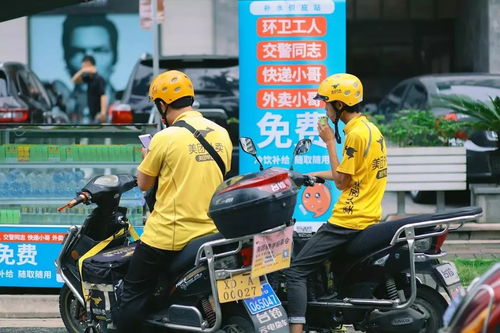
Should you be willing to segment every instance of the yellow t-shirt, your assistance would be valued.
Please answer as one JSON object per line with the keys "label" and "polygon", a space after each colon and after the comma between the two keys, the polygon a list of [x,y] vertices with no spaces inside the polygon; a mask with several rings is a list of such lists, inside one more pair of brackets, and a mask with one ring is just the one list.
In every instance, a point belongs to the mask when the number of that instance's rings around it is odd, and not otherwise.
{"label": "yellow t-shirt", "polygon": [[343,191],[334,207],[332,214],[328,221],[333,224],[350,229],[362,230],[371,225],[379,222],[382,212],[381,202],[385,191],[387,180],[387,152],[384,139],[378,128],[363,116],[359,116],[348,122],[344,129],[346,136],[342,160],[336,171],[351,175],[352,178],[348,188]]}
{"label": "yellow t-shirt", "polygon": [[[175,251],[181,250],[191,239],[216,232],[216,227],[207,214],[211,198],[216,188],[223,180],[223,176],[217,164],[190,131],[185,128],[172,126],[157,133],[152,139],[149,152],[138,168],[140,172],[153,177],[159,177],[158,188],[154,210],[147,220],[141,240],[148,245],[159,249]],[[231,164],[232,145],[228,133],[224,128],[205,118],[198,111],[188,111],[180,115],[174,122],[184,120],[203,134],[205,138],[222,158],[228,171]]]}

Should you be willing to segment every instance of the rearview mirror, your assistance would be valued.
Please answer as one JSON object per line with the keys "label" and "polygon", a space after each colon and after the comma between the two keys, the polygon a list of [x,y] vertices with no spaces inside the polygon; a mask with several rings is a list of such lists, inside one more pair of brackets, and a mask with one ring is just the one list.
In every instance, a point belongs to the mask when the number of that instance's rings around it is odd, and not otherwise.
{"label": "rearview mirror", "polygon": [[310,149],[312,143],[310,139],[301,139],[296,145],[294,149],[292,160],[290,167],[290,170],[293,170],[294,163],[295,161],[295,157],[298,155],[306,154]]}
{"label": "rearview mirror", "polygon": [[297,144],[294,150],[294,156],[297,155],[301,155],[307,153],[310,149],[312,143],[310,139],[301,139]]}
{"label": "rearview mirror", "polygon": [[247,137],[240,137],[239,141],[240,143],[241,148],[247,153],[252,155],[256,155],[256,148],[252,139]]}
{"label": "rearview mirror", "polygon": [[240,145],[243,151],[255,157],[255,158],[259,164],[259,167],[261,171],[264,169],[262,164],[256,154],[256,148],[254,143],[252,139],[247,137],[240,137],[239,139]]}

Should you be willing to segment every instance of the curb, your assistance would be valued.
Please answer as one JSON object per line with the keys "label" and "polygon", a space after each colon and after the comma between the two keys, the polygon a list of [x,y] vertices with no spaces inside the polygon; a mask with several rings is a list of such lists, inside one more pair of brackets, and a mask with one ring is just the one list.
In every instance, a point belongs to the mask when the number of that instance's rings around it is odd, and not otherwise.
{"label": "curb", "polygon": [[0,298],[0,318],[60,318],[58,301],[59,297],[58,295],[3,295]]}

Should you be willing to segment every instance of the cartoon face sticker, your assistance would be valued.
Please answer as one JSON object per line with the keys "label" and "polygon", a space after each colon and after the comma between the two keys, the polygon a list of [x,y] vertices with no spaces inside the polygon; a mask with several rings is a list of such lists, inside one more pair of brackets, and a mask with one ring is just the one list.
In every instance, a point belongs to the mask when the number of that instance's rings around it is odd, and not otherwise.
{"label": "cartoon face sticker", "polygon": [[330,191],[328,187],[324,184],[316,184],[312,187],[308,187],[303,191],[302,196],[302,203],[305,209],[310,212],[314,213],[314,217],[318,217],[326,213],[330,205],[332,200]]}

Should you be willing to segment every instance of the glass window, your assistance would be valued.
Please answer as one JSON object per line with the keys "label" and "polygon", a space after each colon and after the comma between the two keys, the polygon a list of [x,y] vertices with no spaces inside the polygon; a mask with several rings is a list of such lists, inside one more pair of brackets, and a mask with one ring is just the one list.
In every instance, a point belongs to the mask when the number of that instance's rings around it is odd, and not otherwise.
{"label": "glass window", "polygon": [[40,81],[33,73],[29,72],[28,74],[30,79],[31,84],[35,87],[36,92],[37,90],[38,101],[42,103],[47,109],[50,109],[51,105],[51,103],[48,95],[45,89]]}
{"label": "glass window", "polygon": [[403,104],[403,109],[414,109],[418,110],[427,109],[427,93],[425,89],[422,85],[418,84],[412,84],[409,88]]}
{"label": "glass window", "polygon": [[500,95],[500,79],[478,79],[471,78],[467,79],[453,80],[437,83],[437,86],[439,94],[448,95],[465,95],[475,100],[486,102],[490,102],[490,97],[493,98]]}
{"label": "glass window", "polygon": [[[198,95],[207,95],[207,97],[224,96],[237,96],[239,83],[238,77],[238,69],[237,65],[232,67],[210,68],[175,68],[175,69],[183,72],[190,77],[194,86],[195,94]],[[132,95],[146,97],[148,94],[149,85],[153,76],[151,67],[140,64],[136,72],[132,86]],[[161,68],[160,72],[162,71],[169,70],[167,68]]]}
{"label": "glass window", "polygon": [[30,96],[30,91],[28,87],[28,84],[25,77],[22,72],[19,72],[17,76],[17,85],[20,95],[25,96]]}
{"label": "glass window", "polygon": [[389,118],[393,113],[399,110],[400,102],[401,104],[402,97],[408,85],[407,83],[403,83],[398,86],[385,97],[381,102],[379,108],[382,114]]}
{"label": "glass window", "polygon": [[9,96],[7,86],[7,80],[5,74],[2,72],[0,72],[0,97],[4,97]]}
{"label": "glass window", "polygon": [[42,104],[42,107],[48,110],[50,107],[50,101],[40,81],[31,73],[24,70],[18,72],[17,80],[18,78],[18,88],[24,98],[29,98],[37,102]]}

